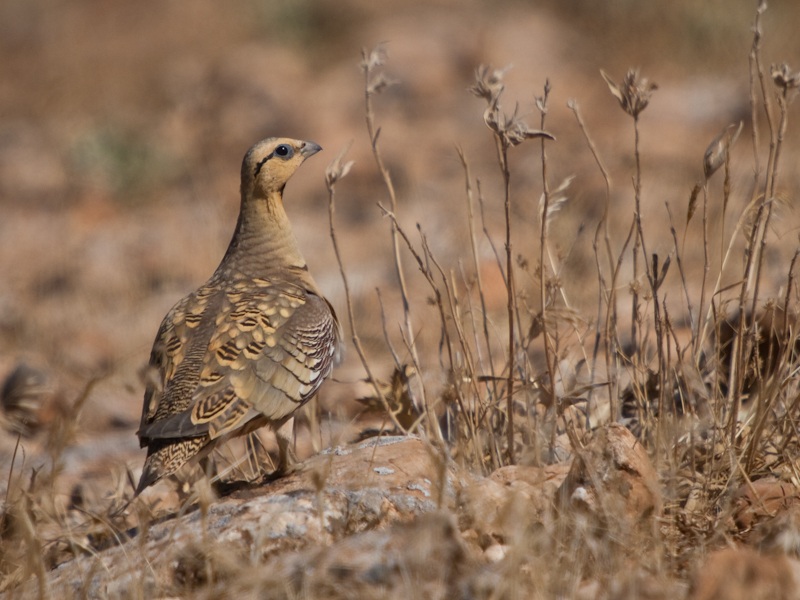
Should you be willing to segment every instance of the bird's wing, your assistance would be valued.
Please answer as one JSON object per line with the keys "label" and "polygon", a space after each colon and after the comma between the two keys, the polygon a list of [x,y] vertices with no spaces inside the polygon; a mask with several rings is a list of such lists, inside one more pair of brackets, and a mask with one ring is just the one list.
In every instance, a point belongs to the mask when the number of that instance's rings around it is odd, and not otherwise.
{"label": "bird's wing", "polygon": [[[154,415],[139,431],[140,438],[159,439],[206,435],[211,439],[224,435],[253,418],[279,421],[286,418],[314,394],[331,369],[332,361],[338,342],[338,325],[334,314],[324,299],[293,284],[258,279],[234,283],[221,295],[214,312],[207,309],[217,302],[209,302],[197,327],[204,351],[199,361],[194,361],[192,341],[183,340],[180,345],[186,349],[181,363],[175,364],[179,352],[165,362],[163,392],[157,407],[149,411]],[[180,332],[168,326],[163,347],[169,356],[169,340]],[[159,392],[147,390],[151,400],[145,399],[145,408]],[[203,328],[210,329],[210,335],[203,336]]]}
{"label": "bird's wing", "polygon": [[146,387],[140,424],[138,433],[141,445],[145,447],[153,436],[151,432],[156,423],[167,421],[171,416],[183,413],[191,405],[193,396],[199,382],[199,377],[208,342],[213,335],[214,314],[222,303],[221,291],[212,281],[179,301],[164,317],[154,341],[146,377]]}
{"label": "bird's wing", "polygon": [[274,304],[278,309],[271,322],[277,331],[264,339],[263,359],[254,361],[252,371],[245,370],[245,380],[254,376],[256,384],[248,400],[254,408],[271,420],[280,420],[290,415],[300,406],[312,397],[324,380],[330,373],[339,343],[339,328],[335,313],[324,298],[303,288],[290,286],[283,287]]}

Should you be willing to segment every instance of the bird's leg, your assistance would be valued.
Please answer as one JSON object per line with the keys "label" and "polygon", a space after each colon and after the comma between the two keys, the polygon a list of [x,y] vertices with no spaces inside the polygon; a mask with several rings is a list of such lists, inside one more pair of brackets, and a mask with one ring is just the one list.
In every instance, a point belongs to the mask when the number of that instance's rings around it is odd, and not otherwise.
{"label": "bird's leg", "polygon": [[275,480],[300,470],[301,466],[293,449],[293,423],[294,419],[290,419],[275,430],[276,439],[278,447],[278,459],[275,471],[266,477],[267,481]]}
{"label": "bird's leg", "polygon": [[299,463],[296,455],[293,449],[293,444],[292,440],[279,434],[278,433],[277,439],[279,450],[278,463],[276,471],[277,475],[284,475],[289,474],[297,470]]}
{"label": "bird's leg", "polygon": [[215,470],[213,462],[210,458],[210,455],[205,455],[198,460],[198,465],[204,476],[210,480],[214,478],[215,474]]}

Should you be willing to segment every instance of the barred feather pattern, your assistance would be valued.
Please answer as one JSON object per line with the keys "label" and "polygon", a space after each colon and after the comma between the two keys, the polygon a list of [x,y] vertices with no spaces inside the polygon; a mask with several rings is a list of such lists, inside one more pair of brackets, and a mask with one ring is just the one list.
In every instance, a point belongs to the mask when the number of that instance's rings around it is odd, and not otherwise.
{"label": "barred feather pattern", "polygon": [[258,279],[234,282],[226,290],[209,293],[218,283],[213,281],[176,305],[163,321],[151,358],[151,367],[157,369],[162,386],[152,385],[147,389],[139,436],[143,446],[153,444],[140,487],[145,488],[150,481],[172,473],[210,443],[244,426],[249,421],[260,418],[268,423],[281,424],[314,395],[331,370],[338,339],[336,318],[325,300],[295,284]]}
{"label": "barred feather pattern", "polygon": [[[242,208],[237,228],[223,261],[209,281],[176,304],[162,320],[150,358],[151,376],[146,388],[138,437],[148,453],[136,494],[190,461],[204,456],[220,442],[266,425],[277,429],[315,394],[326,377],[330,374],[339,343],[339,326],[333,307],[320,295],[291,234],[282,204],[282,183],[302,161],[287,169],[282,162],[271,164],[276,147],[293,145],[299,155],[307,142],[274,138],[260,143],[246,155],[242,173]],[[320,149],[312,144],[309,155]]]}

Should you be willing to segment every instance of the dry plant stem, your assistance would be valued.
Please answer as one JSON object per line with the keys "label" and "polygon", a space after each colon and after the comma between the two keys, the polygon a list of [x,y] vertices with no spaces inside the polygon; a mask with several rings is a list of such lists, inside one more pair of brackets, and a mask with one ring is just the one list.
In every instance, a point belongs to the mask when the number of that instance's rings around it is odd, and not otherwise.
{"label": "dry plant stem", "polygon": [[[389,334],[384,302],[380,288],[376,287],[375,292],[377,297],[380,310],[382,331],[384,336],[384,340],[395,365],[399,369],[402,367],[402,362],[392,342]],[[418,369],[418,364],[413,366]]]}
{"label": "dry plant stem", "polygon": [[[782,443],[777,449],[778,456],[785,456],[789,446],[794,440],[795,444],[798,442],[798,432],[800,432],[800,425],[795,418],[788,418],[782,421],[783,426],[781,430]],[[800,410],[800,395],[797,395],[788,407],[787,415],[796,415],[798,410]],[[796,466],[792,465],[793,474],[795,478],[800,474]]]}
{"label": "dry plant stem", "polygon": [[[458,334],[459,344],[464,357],[468,376],[473,392],[475,398],[480,398],[480,393],[478,387],[478,373],[473,356],[472,347],[468,344],[467,336],[464,326],[458,299],[454,292],[457,288],[455,273],[451,271],[451,285],[445,287],[447,294],[454,325]],[[444,273],[432,253],[431,259],[444,278]],[[477,360],[481,361],[479,344],[475,343],[475,348],[479,355]],[[426,242],[426,253],[430,251]],[[474,427],[477,427],[477,423],[474,423]]]}
{"label": "dry plant stem", "polygon": [[[371,87],[372,68],[368,59],[368,54],[367,50],[362,50],[363,63],[362,61],[365,83],[365,116],[372,152],[376,165],[389,195],[392,212],[397,214],[397,199],[391,176],[383,160],[378,143],[380,128],[375,128],[375,119],[372,101],[372,96],[377,92]],[[414,339],[410,313],[410,304],[400,252],[396,224],[392,224],[392,246],[394,258],[394,264],[402,299],[406,336],[411,343],[410,351],[415,364],[420,364]],[[427,402],[423,388],[421,392],[423,396],[423,403],[427,410]]]}
{"label": "dry plant stem", "polygon": [[[750,435],[747,439],[743,452],[745,473],[751,473],[757,453],[761,446],[769,420],[770,415],[774,413],[774,406],[780,397],[785,395],[787,379],[780,380],[777,376],[769,379],[769,384],[760,387],[755,407],[755,414],[750,423]],[[781,356],[771,357],[779,364],[785,364],[789,357],[785,351]]]}
{"label": "dry plant stem", "polygon": [[[652,285],[653,277],[647,259],[648,254],[646,249],[641,216],[641,191],[642,187],[641,172],[639,118],[637,113],[634,117],[634,152],[635,164],[634,187],[635,197],[634,218],[637,234],[634,240],[633,256],[634,262],[634,281],[638,278],[637,262],[640,251],[644,259],[644,270]],[[638,319],[638,297],[637,288],[634,286],[633,303],[632,342],[639,348],[639,344],[636,335],[636,327]]]}
{"label": "dry plant stem", "polygon": [[[668,202],[665,202],[665,207],[668,214],[670,225],[670,230],[675,250],[676,262],[679,272],[686,302],[690,321],[690,326],[693,337],[692,345],[696,338],[697,324],[687,282],[686,275],[681,257],[681,252],[677,236],[677,233],[672,213]],[[696,360],[699,360],[696,350],[693,350],[693,354]],[[705,285],[705,279],[703,279],[703,285]],[[680,349],[676,343],[676,348]]]}
{"label": "dry plant stem", "polygon": [[779,168],[778,170],[783,143],[788,126],[788,102],[786,94],[786,89],[782,94],[777,97],[780,113],[780,120],[776,137],[774,164],[770,176],[768,191],[768,198],[774,197]]}
{"label": "dry plant stem", "polygon": [[499,164],[503,175],[504,195],[505,239],[506,261],[507,312],[508,322],[508,353],[507,400],[506,404],[507,416],[507,450],[508,462],[511,466],[515,464],[514,432],[514,415],[513,404],[515,365],[515,291],[513,271],[513,257],[511,235],[510,171],[508,166],[507,157],[508,147],[499,134],[495,134]]}
{"label": "dry plant stem", "polygon": [[[733,255],[734,245],[741,231],[745,226],[747,218],[751,211],[757,210],[756,205],[760,200],[757,196],[744,208],[728,240],[728,245],[717,274],[715,285],[712,292],[709,297],[714,299],[727,290],[742,285],[742,280],[724,287],[722,286],[723,274],[726,272],[728,263]],[[715,302],[712,300],[709,304],[708,309],[705,309],[705,316],[699,321],[702,326],[697,343],[698,348],[702,348],[703,343],[707,336],[709,326],[717,323],[719,315],[717,314]]]}
{"label": "dry plant stem", "polygon": [[[638,260],[640,251],[646,258],[647,254],[644,246],[641,221],[640,202],[640,165],[639,140],[638,115],[634,115],[634,128],[635,140],[634,147],[635,167],[634,184],[635,200],[633,225],[636,229],[632,253],[633,263],[633,279],[634,283],[632,297],[631,334],[631,343],[634,347],[631,356],[634,361],[634,373],[637,367],[636,360],[640,346],[637,331],[639,316],[639,310],[638,305],[639,301],[638,286],[637,280],[639,275],[638,270]],[[645,258],[645,267],[647,270],[647,262]]]}
{"label": "dry plant stem", "polygon": [[[769,89],[760,56],[760,21],[761,15],[766,8],[766,3],[761,1],[757,10],[754,29],[754,57],[761,93],[761,97],[767,121],[770,137],[769,152],[761,206],[757,215],[764,218],[757,218],[753,230],[753,241],[758,233],[759,245],[752,244],[750,249],[757,252],[754,262],[755,268],[747,271],[749,286],[753,288],[752,306],[751,311],[755,315],[759,294],[761,270],[763,262],[762,258],[766,244],[766,238],[773,209],[774,188],[777,176],[779,158],[783,139],[788,121],[786,106],[779,96],[779,105],[781,112],[780,123],[776,132],[774,125],[773,109],[769,94]],[[765,203],[767,205],[766,214],[762,210]],[[759,189],[755,187],[754,193]]]}
{"label": "dry plant stem", "polygon": [[731,152],[727,151],[725,156],[724,169],[723,192],[723,197],[722,216],[720,226],[720,258],[722,258],[722,250],[724,242],[725,226],[725,220],[727,213],[727,208],[729,204],[731,193],[731,179],[730,160]]}
{"label": "dry plant stem", "polygon": [[[545,138],[541,137],[541,172],[544,202],[541,214],[539,249],[540,260],[539,279],[542,328],[542,336],[546,365],[550,383],[550,389],[545,391],[551,398],[555,411],[556,418],[561,418],[563,411],[560,400],[556,394],[555,354],[553,348],[553,340],[548,325],[547,313],[548,303],[547,297],[548,279],[545,261],[545,254],[547,246],[550,196],[547,175],[547,159]],[[544,87],[544,94],[537,103],[541,113],[540,127],[544,132],[550,86],[547,80]],[[553,424],[550,445],[550,451],[553,458],[555,450],[555,442],[557,427]]]}
{"label": "dry plant stem", "polygon": [[516,110],[510,117],[500,111],[499,100],[503,90],[502,79],[503,71],[493,70],[482,65],[476,72],[477,83],[471,88],[472,93],[487,100],[488,106],[484,113],[484,121],[493,133],[499,166],[503,177],[504,187],[505,243],[506,266],[505,270],[507,301],[508,341],[506,423],[508,464],[515,464],[514,389],[515,374],[517,370],[516,358],[516,336],[515,331],[519,317],[515,288],[511,226],[510,174],[508,163],[508,149],[525,141],[537,137],[554,137],[545,131],[531,130],[523,121],[518,118]]}
{"label": "dry plant stem", "polygon": [[[706,299],[706,290],[708,273],[710,272],[710,262],[708,245],[709,241],[708,230],[708,185],[706,180],[702,188],[703,198],[702,225],[703,253],[703,274],[701,283],[699,304],[698,311],[698,322],[703,324],[705,328],[705,321],[702,320]],[[704,336],[697,332],[693,332],[694,342],[693,354],[699,358],[703,342]],[[725,264],[722,254],[720,257],[720,265]],[[724,237],[720,242],[724,245]],[[721,247],[721,254],[724,252]]]}
{"label": "dry plant stem", "polygon": [[639,277],[639,250],[647,257],[647,253],[642,247],[642,220],[639,208],[639,173],[639,116],[633,116],[634,144],[634,159],[636,164],[633,182],[634,203],[633,210],[633,223],[631,227],[636,227],[636,235],[633,240],[633,299],[631,303],[631,344],[635,345],[630,357],[635,359],[638,353],[637,351],[640,347],[637,331],[637,326],[639,318],[639,298],[638,285],[636,281]]}
{"label": "dry plant stem", "polygon": [[[758,278],[753,275],[760,269],[761,254],[758,243],[760,237],[762,242],[766,239],[759,234],[764,218],[765,204],[762,200],[758,207],[755,220],[751,230],[749,238],[746,264],[738,301],[739,325],[734,342],[734,349],[730,372],[730,381],[728,403],[731,408],[731,413],[729,423],[729,442],[734,448],[738,431],[738,419],[741,402],[741,394],[746,373],[746,358],[749,354],[749,348],[754,342],[756,325],[755,312],[758,296]],[[753,317],[748,324],[746,304],[749,293],[751,281],[756,286],[752,295]]]}
{"label": "dry plant stem", "polygon": [[[664,352],[664,326],[661,315],[662,306],[659,304],[658,291],[659,284],[657,279],[660,271],[657,254],[652,255],[652,274],[650,281],[653,297],[653,317],[656,336],[657,355],[659,372],[659,386],[658,409],[659,418],[657,422],[656,433],[656,447],[661,449],[663,440],[663,430],[662,423],[667,414],[665,397],[668,386],[668,365]],[[660,452],[656,454],[655,467],[659,468]]]}
{"label": "dry plant stem", "polygon": [[22,538],[28,550],[26,554],[26,567],[29,574],[33,573],[37,579],[37,586],[38,598],[42,600],[48,597],[47,590],[46,568],[44,560],[44,551],[41,545],[41,540],[37,534],[35,525],[32,519],[32,508],[29,504],[30,500],[26,498],[23,502],[24,506],[19,506],[20,511],[17,515],[16,526],[22,535]]}
{"label": "dry plant stem", "polygon": [[757,306],[763,262],[761,258],[764,254],[769,225],[773,211],[775,190],[782,145],[788,125],[788,112],[785,97],[778,96],[778,101],[780,112],[780,121],[777,132],[770,137],[774,142],[774,152],[772,162],[767,172],[767,180],[765,184],[765,201],[768,205],[760,237],[759,252],[759,259],[756,265],[754,289],[751,312],[755,314]]}
{"label": "dry plant stem", "polygon": [[[665,360],[664,349],[664,337],[663,324],[661,316],[661,306],[659,302],[658,290],[663,280],[657,254],[652,254],[652,266],[647,260],[648,254],[646,248],[641,215],[641,193],[642,187],[640,153],[640,139],[638,113],[634,117],[635,143],[635,215],[638,234],[641,244],[641,248],[645,261],[645,272],[650,286],[653,299],[653,318],[656,337],[656,346],[659,375],[659,386],[658,411],[660,416],[665,415],[665,398],[667,387],[667,377],[668,365]],[[658,419],[656,433],[656,446],[660,448],[662,440],[662,419]],[[661,453],[656,455],[657,460]],[[667,275],[665,270],[663,276]]]}
{"label": "dry plant stem", "polygon": [[[490,246],[494,255],[498,270],[500,272],[504,285],[508,286],[508,278],[503,263],[503,258],[494,241],[489,231],[486,221],[484,200],[481,189],[480,180],[477,180],[478,200],[480,210],[483,235]],[[490,398],[486,405],[486,410],[494,410],[495,406],[499,406],[504,390],[498,389],[494,398]],[[499,374],[493,379],[493,385],[496,385],[502,380]],[[488,327],[488,315],[484,313],[484,325]],[[498,339],[500,339],[501,332],[497,331],[495,334]],[[488,342],[488,333],[487,335],[487,347],[491,352],[491,346]],[[509,365],[504,366],[503,374]]]}
{"label": "dry plant stem", "polygon": [[[794,275],[796,263],[800,254],[800,250],[796,250],[791,261],[787,283],[786,293],[784,299],[784,315],[782,327],[782,339],[787,340],[794,332],[789,326],[789,308],[792,291],[795,286],[794,279]],[[783,441],[778,451],[778,456],[784,456],[787,448],[793,439],[797,440],[800,427],[794,418],[787,418],[782,420],[784,426],[783,437]],[[797,395],[785,414],[788,415],[796,415],[800,404],[800,395]],[[793,349],[792,345],[787,345],[786,352],[787,359],[791,356]],[[796,376],[798,371],[798,367],[794,367],[790,376]],[[755,456],[755,445],[752,450]],[[795,467],[795,478],[798,474]]]}
{"label": "dry plant stem", "polygon": [[791,332],[789,328],[789,310],[791,294],[794,284],[794,273],[795,265],[800,254],[800,249],[795,251],[795,252],[790,263],[789,274],[788,274],[786,291],[783,304],[784,308],[783,312],[782,333],[782,339],[786,340],[790,339]]}
{"label": "dry plant stem", "polygon": [[[738,419],[738,396],[744,374],[743,358],[749,354],[745,349],[745,342],[751,343],[755,332],[755,320],[751,319],[751,324],[744,323],[739,329],[733,341],[731,368],[729,375],[731,384],[727,398],[728,405],[732,405]],[[739,285],[743,288],[740,293],[738,306],[739,314],[745,315],[744,300],[746,296],[747,284],[749,280],[748,275],[752,270],[753,248],[757,234],[757,224],[761,222],[764,209],[764,204],[757,195],[751,202],[745,210],[736,227],[736,231],[742,228],[745,216],[757,206],[754,224],[748,237],[750,245],[747,252],[748,259],[741,282],[734,285]],[[721,275],[728,258],[731,254],[733,242],[732,236],[723,266],[720,270],[720,274],[714,296],[723,291],[719,288]],[[732,436],[734,431],[733,418],[729,424]],[[754,296],[753,311],[756,307],[757,295]],[[718,318],[715,314],[712,322],[718,323]],[[750,330],[746,338],[745,335],[746,329]],[[709,311],[714,308],[713,302]],[[730,389],[737,386],[736,390]],[[711,320],[711,315],[707,318]]]}
{"label": "dry plant stem", "polygon": [[[506,271],[503,267],[503,260],[500,252],[495,244],[494,240],[489,231],[486,221],[485,210],[485,205],[481,187],[480,180],[477,180],[478,203],[480,208],[482,231],[485,238],[489,244],[495,257],[496,264],[506,286],[508,285],[508,280]],[[489,411],[493,410],[495,406],[495,402],[499,403],[501,398],[500,392],[494,399],[487,403],[486,410]],[[485,320],[484,323],[488,324],[488,315],[484,315]],[[499,374],[495,379],[496,383],[500,381]],[[500,456],[499,450],[496,455]]]}
{"label": "dry plant stem", "polygon": [[[376,288],[376,293],[380,307],[381,323],[384,339],[398,371],[403,368],[403,364],[390,338],[388,330],[385,308],[380,288]],[[400,430],[406,433],[413,432],[417,432],[422,420],[428,418],[426,411],[421,410],[421,416],[414,422],[407,429],[401,426]],[[409,344],[401,327],[400,334],[404,344],[408,350]],[[419,364],[414,363],[412,358],[412,364],[417,373],[421,373],[421,368]],[[385,430],[385,420],[379,428],[381,432]],[[394,417],[394,413],[392,413],[391,417]],[[393,423],[397,421],[393,418]]]}
{"label": "dry plant stem", "polygon": [[766,9],[766,4],[765,0],[758,0],[758,4],[753,29],[753,40],[748,57],[749,65],[749,85],[750,119],[752,130],[751,138],[752,142],[754,170],[753,175],[754,180],[753,190],[757,190],[759,179],[761,175],[760,140],[760,129],[758,123],[758,107],[756,79],[758,76],[758,60],[760,51],[761,39],[762,34],[760,24],[760,18],[762,11]]}
{"label": "dry plant stem", "polygon": [[[477,374],[472,349],[468,342],[466,333],[464,329],[461,312],[458,299],[455,293],[456,288],[456,279],[455,274],[451,269],[450,276],[450,283],[448,284],[444,271],[436,258],[431,251],[427,242],[427,238],[423,236],[423,248],[440,274],[440,276],[445,284],[444,288],[454,328],[458,337],[459,347],[463,355],[469,377],[474,382]],[[440,313],[444,318],[444,311]],[[451,355],[453,351],[449,351]],[[443,328],[445,324],[443,321]]]}
{"label": "dry plant stem", "polygon": [[[753,43],[750,56],[753,71],[758,82],[758,86],[770,136],[768,159],[766,173],[765,190],[766,198],[770,198],[771,190],[769,184],[771,179],[770,174],[773,169],[776,144],[772,103],[770,102],[769,87],[761,60],[761,42],[762,38],[761,17],[767,7],[766,0],[759,0],[753,28]],[[751,96],[753,104],[752,112],[754,116],[753,120],[754,132],[757,124],[757,102],[754,91]],[[753,191],[753,195],[758,195],[760,188],[757,178]],[[754,83],[751,76],[751,85]],[[757,172],[756,177],[761,174]]]}
{"label": "dry plant stem", "polygon": [[[636,226],[637,235],[634,241],[633,256],[634,280],[638,277],[637,268],[637,260],[640,249],[644,259],[644,271],[650,286],[653,299],[653,317],[656,336],[656,346],[658,363],[659,389],[658,407],[659,415],[664,415],[667,365],[664,356],[663,333],[658,296],[659,276],[659,268],[657,255],[652,256],[652,267],[647,259],[648,255],[643,231],[641,209],[641,197],[642,185],[640,151],[639,112],[633,114],[634,124],[634,146],[635,168],[634,184],[635,200],[634,218]],[[632,342],[637,350],[642,347],[636,336],[636,329],[638,317],[638,297],[636,284],[634,288],[632,307]],[[662,420],[656,422],[656,446],[661,448]],[[633,377],[637,377],[638,367],[636,360],[638,353],[635,349],[632,355],[634,361]]]}
{"label": "dry plant stem", "polygon": [[390,409],[388,402],[371,370],[356,329],[352,300],[348,281],[339,248],[335,230],[335,184],[327,180],[330,235],[345,292],[346,304],[352,342],[367,374],[368,379],[376,394],[380,399],[385,411],[391,418],[394,426],[400,430],[404,430]]}
{"label": "dry plant stem", "polygon": [[[595,232],[593,244],[599,283],[597,325],[592,358],[591,384],[596,381],[596,367],[601,337],[604,342],[606,368],[610,409],[610,422],[618,422],[620,415],[616,385],[617,378],[611,375],[617,370],[611,364],[612,356],[616,360],[619,346],[616,330],[617,317],[616,302],[616,275],[608,225],[609,219],[611,179],[608,171],[604,164],[584,122],[577,102],[572,100],[567,104],[573,113],[595,161],[602,174],[605,185],[605,199],[602,215]],[[601,230],[603,233],[606,256],[609,262],[609,269],[612,274],[612,286],[607,286],[600,263],[599,240]],[[606,318],[602,319],[602,307],[604,296],[607,304]],[[589,392],[588,401],[590,409],[592,400],[594,387]],[[602,336],[598,325],[603,321],[605,324]]]}
{"label": "dry plant stem", "polygon": [[749,235],[747,259],[739,300],[740,325],[735,341],[735,352],[730,371],[731,382],[728,400],[732,407],[729,423],[729,437],[731,445],[735,444],[738,427],[738,413],[740,406],[740,394],[744,378],[746,350],[745,343],[750,343],[750,336],[745,340],[745,330],[755,331],[755,318],[751,319],[752,323],[748,325],[745,318],[747,299],[752,288],[751,305],[750,311],[754,316],[757,306],[762,262],[769,222],[772,212],[772,201],[778,157],[780,153],[781,128],[785,123],[782,110],[781,125],[776,133],[766,78],[760,57],[761,27],[761,16],[766,8],[766,3],[761,0],[756,13],[754,28],[754,40],[751,53],[753,69],[757,78],[770,135],[769,152],[763,188],[758,185],[754,187],[754,200],[758,200],[758,211]]}
{"label": "dry plant stem", "polygon": [[[476,430],[481,421],[480,416],[486,408],[495,404],[495,398],[499,397],[497,389],[497,379],[496,375],[490,375],[489,380],[485,382],[487,392],[485,400],[481,394],[477,384],[481,380],[480,373],[474,370],[470,374],[470,384],[473,389],[473,397],[478,410],[472,411],[468,419],[469,427]],[[485,361],[482,354],[481,343],[478,330],[475,324],[475,310],[471,294],[467,294],[468,312],[470,316],[470,325],[472,330],[473,342],[479,364],[484,368]],[[480,453],[475,447],[476,464],[482,464]],[[465,284],[468,280],[461,264],[461,279]],[[493,428],[486,428],[489,437],[494,438]],[[486,338],[488,350],[488,329],[484,329]],[[502,466],[502,461],[496,463]],[[491,444],[496,445],[493,439]],[[452,287],[456,289],[455,282]],[[487,320],[484,315],[483,322]],[[486,372],[482,369],[481,373]]]}
{"label": "dry plant stem", "polygon": [[[772,133],[772,118],[770,106],[767,100],[764,72],[760,60],[760,54],[762,37],[761,16],[767,7],[766,0],[758,0],[753,29],[753,39],[748,58],[749,66],[749,92],[751,117],[754,172],[753,193],[750,204],[755,204],[761,187],[759,182],[761,175],[759,112],[758,89],[765,100],[764,105],[770,133]],[[738,361],[734,359],[729,375],[731,382],[731,387],[735,384]],[[771,160],[771,146],[768,161],[768,165]],[[733,356],[738,358],[738,353],[732,353]],[[735,343],[740,344],[738,336]],[[740,315],[743,307],[740,303]]]}
{"label": "dry plant stem", "polygon": [[[638,276],[638,269],[639,239],[638,232],[634,237],[634,245],[632,251],[632,261],[633,265],[632,285],[631,322],[630,343],[632,347],[631,353],[631,360],[635,362],[639,347],[637,330],[638,312],[638,286],[637,282]],[[634,213],[634,217],[631,226],[630,233],[633,234],[636,229],[636,217]]]}
{"label": "dry plant stem", "polygon": [[[772,212],[773,204],[771,200],[774,196],[780,155],[783,141],[788,125],[788,114],[785,97],[779,95],[778,100],[781,116],[777,133],[774,137],[775,141],[774,159],[767,173],[767,180],[765,184],[765,193],[768,205],[760,240],[759,260],[756,266],[755,286],[752,303],[751,312],[754,323],[757,307],[761,277],[760,277],[769,223]],[[752,466],[756,449],[761,438],[770,406],[778,396],[777,389],[774,394],[759,393],[757,397],[757,422],[748,441],[749,447],[746,454],[746,468],[748,472]],[[793,278],[793,272],[797,256],[797,250],[792,259],[788,276],[788,284],[784,308],[784,334],[782,339],[788,339],[785,325],[789,306],[789,295]],[[783,357],[760,357],[756,356],[756,360],[772,360],[774,364],[783,364],[788,361],[791,350],[791,344],[787,344]]]}
{"label": "dry plant stem", "polygon": [[[449,365],[450,370],[456,373],[456,361],[453,354],[452,345],[447,327],[447,317],[442,300],[442,294],[434,278],[430,268],[416,250],[403,229],[397,222],[396,215],[384,207],[379,202],[378,206],[382,212],[392,220],[400,237],[405,243],[412,256],[416,261],[420,270],[433,291],[436,305],[439,311],[440,321],[442,325],[443,345],[447,348]],[[439,272],[445,287],[445,291],[448,297],[451,314],[455,316],[457,312],[452,301],[452,295],[445,275],[439,264],[433,256],[419,225],[418,229],[422,240],[424,256],[434,264]],[[474,373],[474,367],[471,352],[457,318],[453,318],[459,337],[464,358],[467,362],[469,373]],[[455,386],[458,401],[463,415],[468,413],[465,411],[466,405],[459,386]],[[431,425],[435,431],[439,431],[438,427],[433,426],[434,420]]]}
{"label": "dry plant stem", "polygon": [[[465,181],[469,229],[472,254],[481,308],[483,333],[486,350],[489,372],[492,376],[491,393],[492,398],[498,397],[495,369],[489,334],[488,317],[483,286],[479,256],[474,224],[474,213],[473,206],[474,202],[469,165],[461,147],[456,147],[457,152],[465,173]],[[476,344],[479,353],[481,348]]]}
{"label": "dry plant stem", "polygon": [[[638,260],[640,251],[645,258],[645,270],[649,273],[648,265],[646,260],[647,254],[644,244],[643,227],[642,229],[640,204],[641,198],[641,172],[639,146],[638,114],[634,114],[634,149],[635,169],[633,182],[634,186],[634,212],[632,229],[635,228],[634,243],[632,251],[633,269],[632,307],[631,322],[631,339],[632,349],[630,357],[633,364],[632,379],[636,382],[641,366],[638,360],[642,346],[639,342],[637,328],[639,323]],[[661,409],[661,401],[659,397],[659,406]]]}
{"label": "dry plant stem", "polygon": [[[21,433],[18,433],[11,459],[7,480],[7,484],[4,505],[6,509],[9,505],[9,496],[12,486],[12,478],[17,455],[20,447],[21,439]],[[4,526],[7,514],[5,509],[0,517],[0,526]],[[24,456],[24,447],[23,449],[23,458]]]}
{"label": "dry plant stem", "polygon": [[[457,299],[454,293],[455,285],[450,285],[443,269],[433,254],[423,233],[418,224],[418,228],[422,241],[424,252],[436,268],[444,285],[444,290],[453,324],[458,338],[459,346],[474,393],[478,395],[476,372],[472,350],[469,345],[461,322]],[[453,372],[457,373],[456,368],[461,368],[453,351],[451,338],[447,326],[447,319],[442,300],[442,294],[436,289],[436,299],[446,343],[450,368]],[[462,413],[466,404],[460,386],[456,386],[457,397],[462,406]],[[473,424],[470,424],[472,428],[470,432],[473,438],[476,434]],[[429,280],[431,287],[436,286],[432,275]]]}

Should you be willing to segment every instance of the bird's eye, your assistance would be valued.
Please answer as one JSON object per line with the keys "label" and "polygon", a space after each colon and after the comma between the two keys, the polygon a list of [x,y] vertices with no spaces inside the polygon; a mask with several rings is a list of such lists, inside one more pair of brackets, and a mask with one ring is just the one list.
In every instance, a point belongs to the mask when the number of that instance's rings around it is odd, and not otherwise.
{"label": "bird's eye", "polygon": [[283,158],[290,158],[293,154],[293,149],[289,146],[285,144],[280,144],[275,148],[274,153],[276,155]]}

